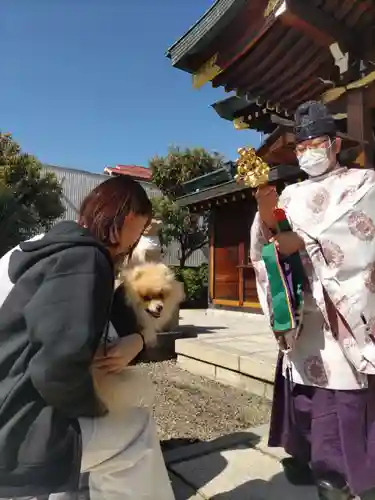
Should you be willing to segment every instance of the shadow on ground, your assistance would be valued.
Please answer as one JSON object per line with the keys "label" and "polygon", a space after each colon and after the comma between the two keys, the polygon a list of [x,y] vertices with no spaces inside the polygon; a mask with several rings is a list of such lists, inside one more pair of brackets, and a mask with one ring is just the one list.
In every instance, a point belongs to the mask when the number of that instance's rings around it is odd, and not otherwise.
{"label": "shadow on ground", "polygon": [[[227,460],[218,452],[226,450],[236,449],[238,445],[247,445],[253,447],[260,442],[260,437],[250,432],[237,432],[208,442],[188,439],[173,439],[162,442],[163,449],[168,467],[171,472],[171,478],[176,500],[189,500],[196,492],[200,490],[224,471],[227,466]],[[225,492],[209,497],[213,500],[266,500],[265,491],[270,488],[278,492],[282,491],[285,484],[285,477],[281,474],[277,474],[268,482],[261,480],[253,480],[241,485],[230,491]],[[186,483],[186,479],[181,477],[177,472],[172,470],[173,464],[182,464],[186,461],[212,453],[212,460],[209,470],[200,472],[199,481],[195,480],[194,485]],[[81,478],[80,492],[76,494],[67,494],[64,500],[89,500],[88,475],[84,474]],[[287,500],[300,500],[296,496]]]}
{"label": "shadow on ground", "polygon": [[[282,498],[282,492],[285,491],[285,477],[283,473],[278,473],[268,481],[265,481],[261,479],[257,479],[249,481],[237,487],[230,491],[224,492],[210,497],[210,500],[272,500],[278,498]],[[303,498],[306,500],[310,500],[311,496],[306,497],[305,492],[305,488],[296,490],[296,496],[288,496],[288,500],[299,500]],[[270,491],[275,492],[272,496],[268,496]],[[177,497],[176,500],[180,500]]]}
{"label": "shadow on ground", "polygon": [[[259,436],[250,432],[237,432],[232,434],[220,437],[211,441],[200,441],[192,445],[186,440],[186,446],[183,445],[177,446],[182,440],[169,440],[162,443],[166,464],[171,472],[172,484],[175,492],[176,500],[189,500],[195,492],[201,489],[224,471],[227,466],[227,460],[219,451],[235,449],[240,445],[247,445],[250,447],[255,447],[261,439]],[[199,478],[195,478],[193,485],[186,482],[186,478],[181,477],[173,466],[178,464],[182,466],[184,462],[209,454],[212,454],[212,461],[209,469],[200,472]],[[243,490],[238,493],[241,496],[219,496],[218,499],[223,500],[243,500],[253,498]],[[228,492],[228,495],[233,493],[237,495],[237,492]],[[255,496],[253,500],[259,500]]]}
{"label": "shadow on ground", "polygon": [[[314,489],[305,487],[295,487],[291,493],[290,486],[286,485],[286,480],[284,474],[280,472],[275,475],[268,480],[258,479],[251,480],[234,488],[234,489],[209,496],[204,495],[198,497],[199,493],[205,485],[199,486],[201,487],[197,490],[196,486],[185,484],[180,477],[172,477],[172,483],[175,495],[175,500],[189,500],[192,498],[197,499],[199,498],[213,500],[277,500],[281,499],[290,500],[317,500],[318,498]],[[214,458],[217,475],[224,470],[226,466],[225,459],[220,455]],[[207,484],[215,478],[211,476],[207,478]]]}
{"label": "shadow on ground", "polygon": [[201,334],[211,334],[216,332],[220,330],[227,330],[228,328],[224,326],[202,326],[190,325],[180,325],[177,327],[175,332],[171,332],[181,336],[181,338],[188,338],[192,337],[194,338]]}
{"label": "shadow on ground", "polygon": [[161,440],[161,447],[163,452],[180,448],[184,446],[189,446],[194,444],[203,443],[203,441],[199,439],[195,438],[171,438],[173,439]]}
{"label": "shadow on ground", "polygon": [[176,357],[175,348],[175,341],[179,339],[188,339],[195,338],[199,335],[212,334],[220,330],[226,330],[226,327],[214,326],[207,326],[181,325],[171,332],[164,332],[158,333],[157,345],[154,347],[149,347],[136,358],[138,362],[146,363],[151,362],[162,361],[175,358]]}

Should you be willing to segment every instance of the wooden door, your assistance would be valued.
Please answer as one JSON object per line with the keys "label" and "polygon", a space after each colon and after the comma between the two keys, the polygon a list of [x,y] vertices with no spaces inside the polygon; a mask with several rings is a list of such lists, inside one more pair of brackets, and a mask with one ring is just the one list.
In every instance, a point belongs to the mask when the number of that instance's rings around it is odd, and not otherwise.
{"label": "wooden door", "polygon": [[210,290],[211,297],[214,303],[222,305],[258,308],[259,306],[256,289],[254,269],[248,259],[250,238],[250,230],[255,212],[255,207],[251,200],[242,200],[237,202],[220,206],[215,208],[212,219],[211,231],[212,231],[210,259],[212,259],[211,268],[212,276]]}
{"label": "wooden door", "polygon": [[238,218],[238,213],[236,205],[229,204],[216,208],[214,216],[214,240],[213,244],[214,248],[213,254],[214,262],[214,277],[213,298],[221,300],[239,302],[239,275],[238,271],[239,259],[239,247],[241,240],[241,229],[240,231],[241,222]]}

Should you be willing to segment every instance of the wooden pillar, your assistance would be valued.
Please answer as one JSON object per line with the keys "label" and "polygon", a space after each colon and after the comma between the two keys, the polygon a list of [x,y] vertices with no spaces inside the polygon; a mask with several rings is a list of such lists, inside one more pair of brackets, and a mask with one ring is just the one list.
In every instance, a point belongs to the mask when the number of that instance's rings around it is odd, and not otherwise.
{"label": "wooden pillar", "polygon": [[359,141],[361,147],[361,151],[356,161],[360,166],[368,168],[374,168],[374,155],[375,151],[372,127],[372,111],[366,100],[365,89],[357,89],[348,92],[347,99],[347,132],[350,137]]}
{"label": "wooden pillar", "polygon": [[239,258],[238,273],[239,297],[239,305],[242,307],[244,303],[244,266],[246,262],[245,261],[245,242],[242,238],[239,243],[238,250],[239,253],[238,258]]}
{"label": "wooden pillar", "polygon": [[214,250],[215,240],[214,230],[215,230],[215,210],[210,210],[208,225],[209,245],[209,276],[208,299],[208,303],[212,305],[215,293],[215,264],[214,260],[215,254]]}

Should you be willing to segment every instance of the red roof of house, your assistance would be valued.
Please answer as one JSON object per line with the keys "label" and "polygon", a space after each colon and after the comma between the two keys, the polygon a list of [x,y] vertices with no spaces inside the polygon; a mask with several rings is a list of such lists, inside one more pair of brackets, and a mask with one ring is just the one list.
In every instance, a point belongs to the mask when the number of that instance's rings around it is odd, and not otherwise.
{"label": "red roof of house", "polygon": [[134,165],[117,165],[114,167],[107,167],[103,170],[108,173],[113,174],[128,175],[135,178],[144,180],[151,181],[151,176],[152,176],[151,172],[148,168],[140,166]]}

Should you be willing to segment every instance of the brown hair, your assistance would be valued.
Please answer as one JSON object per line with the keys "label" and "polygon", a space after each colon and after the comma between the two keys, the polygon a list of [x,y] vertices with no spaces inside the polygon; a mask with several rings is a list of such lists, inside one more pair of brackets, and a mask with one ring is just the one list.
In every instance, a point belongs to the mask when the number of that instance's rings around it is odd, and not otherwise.
{"label": "brown hair", "polygon": [[92,235],[105,246],[109,247],[117,244],[119,233],[124,223],[126,216],[131,213],[140,216],[147,216],[151,221],[152,213],[152,206],[145,190],[140,184],[128,176],[120,175],[110,178],[99,185],[89,193],[87,197],[82,202],[79,213],[79,224],[88,228]]}

